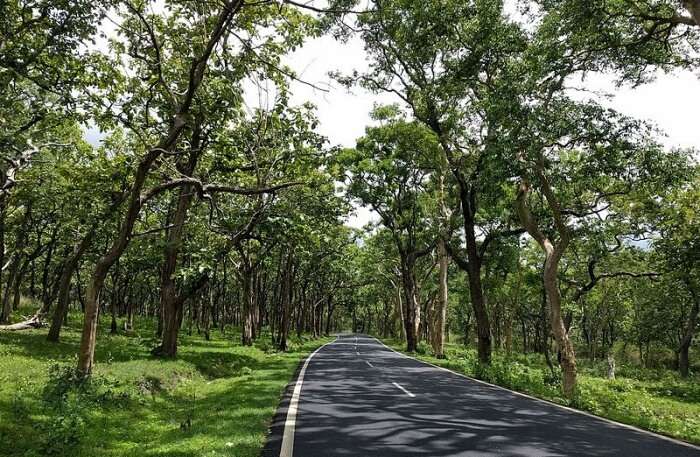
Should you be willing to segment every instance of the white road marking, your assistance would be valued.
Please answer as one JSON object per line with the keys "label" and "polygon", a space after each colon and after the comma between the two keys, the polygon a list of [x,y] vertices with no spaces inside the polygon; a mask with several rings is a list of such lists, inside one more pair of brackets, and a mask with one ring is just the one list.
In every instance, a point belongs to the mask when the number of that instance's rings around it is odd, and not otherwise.
{"label": "white road marking", "polygon": [[333,343],[331,342],[323,345],[317,349],[307,357],[297,379],[289,405],[282,438],[280,457],[293,457],[293,452],[296,418],[301,390],[303,383],[305,373],[311,359],[324,347]]}
{"label": "white road marking", "polygon": [[404,354],[390,347],[376,337],[375,340],[388,349],[405,358],[413,360],[433,367],[475,382],[512,393],[516,395],[543,403],[575,413],[583,415],[624,428],[629,429],[664,440],[695,449],[700,449],[699,446],[646,430],[630,425],[608,419],[583,411],[568,407],[552,402],[509,389],[474,378],[468,376],[434,364]]}
{"label": "white road marking", "polygon": [[370,367],[374,368],[374,367],[369,361],[365,361]]}
{"label": "white road marking", "polygon": [[415,395],[407,390],[399,384],[395,382],[391,383],[405,393],[410,397],[415,397]]}

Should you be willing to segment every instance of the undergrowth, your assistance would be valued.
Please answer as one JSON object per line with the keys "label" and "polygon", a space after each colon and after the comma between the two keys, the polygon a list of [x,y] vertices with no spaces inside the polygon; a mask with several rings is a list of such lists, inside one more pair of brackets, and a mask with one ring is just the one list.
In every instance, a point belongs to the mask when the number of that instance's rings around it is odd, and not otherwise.
{"label": "undergrowth", "polygon": [[58,456],[73,457],[162,456],[175,457],[216,456],[257,457],[266,439],[266,433],[284,387],[290,379],[300,359],[327,340],[291,339],[288,352],[276,352],[266,334],[252,347],[241,347],[238,332],[228,328],[224,334],[213,330],[211,341],[206,341],[203,336],[182,334],[177,359],[171,360],[155,359],[149,352],[155,345],[151,322],[136,321],[136,330],[128,335],[109,336],[108,319],[103,323],[98,336],[95,371],[87,381],[77,377],[74,370],[79,340],[79,319],[76,315],[62,334],[60,343],[46,342],[46,329],[0,334],[0,455],[18,457]]}

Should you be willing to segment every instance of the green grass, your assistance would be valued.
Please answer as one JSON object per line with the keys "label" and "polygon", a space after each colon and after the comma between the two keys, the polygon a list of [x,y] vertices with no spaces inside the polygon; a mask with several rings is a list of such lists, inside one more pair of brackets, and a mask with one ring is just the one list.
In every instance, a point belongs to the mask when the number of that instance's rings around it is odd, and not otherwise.
{"label": "green grass", "polygon": [[154,456],[184,457],[189,456],[258,456],[266,438],[266,432],[283,390],[301,359],[328,339],[292,341],[289,352],[280,353],[269,350],[269,343],[262,339],[255,347],[241,347],[236,333],[222,335],[214,331],[210,342],[201,337],[183,335],[177,360],[162,360],[152,357],[149,352],[155,344],[152,327],[145,320],[137,324],[137,330],[130,335],[108,336],[107,318],[100,329],[97,347],[95,372],[90,382],[78,384],[71,378],[79,341],[78,318],[73,316],[58,345],[45,341],[46,329],[0,334],[0,456],[42,456],[47,455],[79,457]]}
{"label": "green grass", "polygon": [[[476,350],[453,343],[446,345],[446,359],[438,359],[433,356],[428,345],[421,343],[418,352],[409,354],[417,358],[460,373],[537,397],[590,412],[597,415],[687,441],[700,444],[700,377],[696,375],[688,379],[682,379],[675,372],[668,370],[651,370],[629,365],[618,366],[616,380],[609,380],[604,376],[605,370],[604,363],[591,363],[583,360],[579,361],[578,392],[573,400],[562,398],[559,375],[552,376],[541,354],[514,354],[509,357],[502,353],[494,353],[491,366],[486,367],[478,363]],[[385,340],[386,344],[399,351],[406,353],[404,343],[394,340]]]}

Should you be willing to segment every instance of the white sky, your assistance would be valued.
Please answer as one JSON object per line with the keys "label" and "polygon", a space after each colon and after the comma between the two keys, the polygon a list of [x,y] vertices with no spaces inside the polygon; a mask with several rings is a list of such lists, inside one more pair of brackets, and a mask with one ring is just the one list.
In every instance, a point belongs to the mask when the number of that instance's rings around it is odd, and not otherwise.
{"label": "white sky", "polygon": [[[354,146],[356,138],[361,137],[370,121],[368,114],[375,103],[386,103],[399,102],[397,98],[386,94],[376,95],[359,88],[353,88],[351,93],[333,82],[327,74],[332,71],[351,72],[353,68],[361,71],[368,67],[361,40],[355,39],[346,44],[338,42],[328,35],[308,42],[288,58],[286,63],[295,70],[300,79],[328,88],[329,92],[322,92],[300,83],[293,83],[293,103],[313,102],[318,107],[319,132],[327,137],[331,145]],[[680,72],[672,75],[660,74],[655,82],[633,89],[628,87],[616,88],[609,79],[601,76],[585,81],[583,87],[610,95],[611,99],[599,98],[603,103],[627,115],[653,122],[669,136],[661,141],[667,146],[694,147],[700,149],[700,119],[697,115],[697,110],[700,105],[700,77],[689,72]],[[356,214],[350,217],[348,224],[358,228],[377,217],[369,210],[357,207]]]}

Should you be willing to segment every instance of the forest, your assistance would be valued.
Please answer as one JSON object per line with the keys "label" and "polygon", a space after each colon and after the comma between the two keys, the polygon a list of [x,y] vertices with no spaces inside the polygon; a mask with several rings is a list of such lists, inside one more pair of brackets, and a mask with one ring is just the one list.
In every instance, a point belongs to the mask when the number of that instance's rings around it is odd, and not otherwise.
{"label": "forest", "polygon": [[[585,89],[585,80],[603,74],[618,87],[641,87],[676,71],[700,72],[700,0],[430,0],[325,0],[4,0],[0,8],[0,456],[91,455],[258,455],[280,395],[300,360],[341,331],[373,335],[398,350],[479,379],[695,443],[700,443],[700,170],[698,150],[668,144],[658,125],[614,110]],[[336,91],[366,91],[377,96],[363,133],[351,148],[321,134],[314,101],[297,102],[295,87],[316,85],[290,67],[288,56],[318,37],[361,42],[367,67],[330,73]],[[347,219],[361,207],[373,215],[363,228],[351,228]]]}

